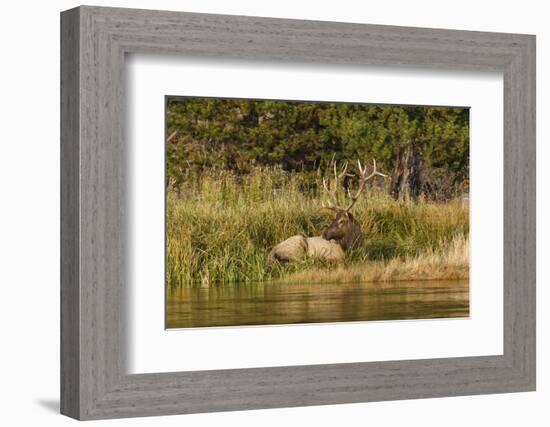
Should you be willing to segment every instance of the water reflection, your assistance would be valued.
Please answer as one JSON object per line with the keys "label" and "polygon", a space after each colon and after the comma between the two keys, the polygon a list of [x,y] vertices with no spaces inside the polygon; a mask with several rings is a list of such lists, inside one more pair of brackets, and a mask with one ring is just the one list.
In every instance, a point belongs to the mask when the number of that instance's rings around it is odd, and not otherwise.
{"label": "water reflection", "polygon": [[252,284],[238,284],[207,288],[185,287],[168,291],[166,295],[166,328],[179,328],[217,326],[256,325],[381,320],[417,319],[463,317],[469,316],[469,281],[426,281],[421,282],[365,283],[343,284],[276,284],[267,282]]}

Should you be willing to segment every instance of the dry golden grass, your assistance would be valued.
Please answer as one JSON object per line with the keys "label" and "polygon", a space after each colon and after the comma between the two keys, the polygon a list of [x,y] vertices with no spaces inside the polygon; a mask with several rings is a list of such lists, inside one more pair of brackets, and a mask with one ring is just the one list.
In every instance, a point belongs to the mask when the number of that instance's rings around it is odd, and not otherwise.
{"label": "dry golden grass", "polygon": [[468,279],[469,275],[469,240],[462,235],[457,235],[448,244],[444,245],[437,251],[429,250],[421,254],[411,257],[394,258],[386,262],[380,261],[365,262],[361,264],[341,265],[336,267],[312,268],[291,274],[283,279],[284,281],[297,282],[340,283],[365,282],[413,281],[428,280],[445,280]]}

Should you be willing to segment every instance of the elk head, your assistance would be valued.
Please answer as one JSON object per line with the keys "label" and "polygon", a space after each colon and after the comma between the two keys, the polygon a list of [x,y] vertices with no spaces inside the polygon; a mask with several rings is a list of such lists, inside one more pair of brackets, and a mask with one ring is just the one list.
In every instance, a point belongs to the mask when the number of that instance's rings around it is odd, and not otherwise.
{"label": "elk head", "polygon": [[355,219],[351,212],[351,210],[360,196],[363,192],[368,181],[376,176],[386,177],[386,175],[377,171],[376,166],[376,162],[373,158],[373,171],[368,176],[366,166],[363,166],[359,160],[357,161],[359,174],[359,185],[357,191],[352,195],[348,190],[348,194],[351,199],[347,207],[343,207],[339,197],[340,183],[346,176],[354,176],[347,172],[348,164],[346,161],[339,171],[334,159],[332,163],[334,179],[323,178],[323,188],[328,193],[330,200],[329,205],[322,204],[322,209],[332,212],[335,216],[333,221],[323,234],[323,238],[327,240],[335,240],[342,248],[345,251],[350,248],[355,248],[362,244],[362,233],[360,225]]}

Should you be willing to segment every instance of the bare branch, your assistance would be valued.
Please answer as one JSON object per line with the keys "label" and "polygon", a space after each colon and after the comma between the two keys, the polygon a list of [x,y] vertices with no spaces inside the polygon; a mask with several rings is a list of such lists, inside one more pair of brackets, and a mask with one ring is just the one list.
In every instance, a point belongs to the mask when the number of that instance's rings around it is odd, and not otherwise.
{"label": "bare branch", "polygon": [[178,132],[177,130],[173,132],[167,137],[166,142],[169,143],[176,135],[177,137]]}

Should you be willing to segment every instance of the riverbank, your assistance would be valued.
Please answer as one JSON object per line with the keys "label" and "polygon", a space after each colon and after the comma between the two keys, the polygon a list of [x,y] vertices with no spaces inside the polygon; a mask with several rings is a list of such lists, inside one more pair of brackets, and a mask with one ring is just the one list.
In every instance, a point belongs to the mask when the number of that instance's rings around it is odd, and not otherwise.
{"label": "riverbank", "polygon": [[166,264],[166,283],[168,287],[266,281],[366,281],[451,279],[468,277],[469,209],[458,201],[438,203],[428,201],[410,202],[397,202],[382,191],[371,189],[364,193],[353,208],[354,217],[361,225],[364,237],[364,247],[354,251],[348,251],[342,264],[329,264],[323,260],[306,259],[290,264],[268,263],[267,255],[273,246],[293,235],[318,236],[326,229],[332,220],[332,216],[320,211],[321,202],[325,200],[316,183],[321,179],[271,168],[256,170],[245,176],[237,176],[222,170],[205,172],[187,178],[177,192],[170,190],[167,195],[166,235],[167,239]]}

